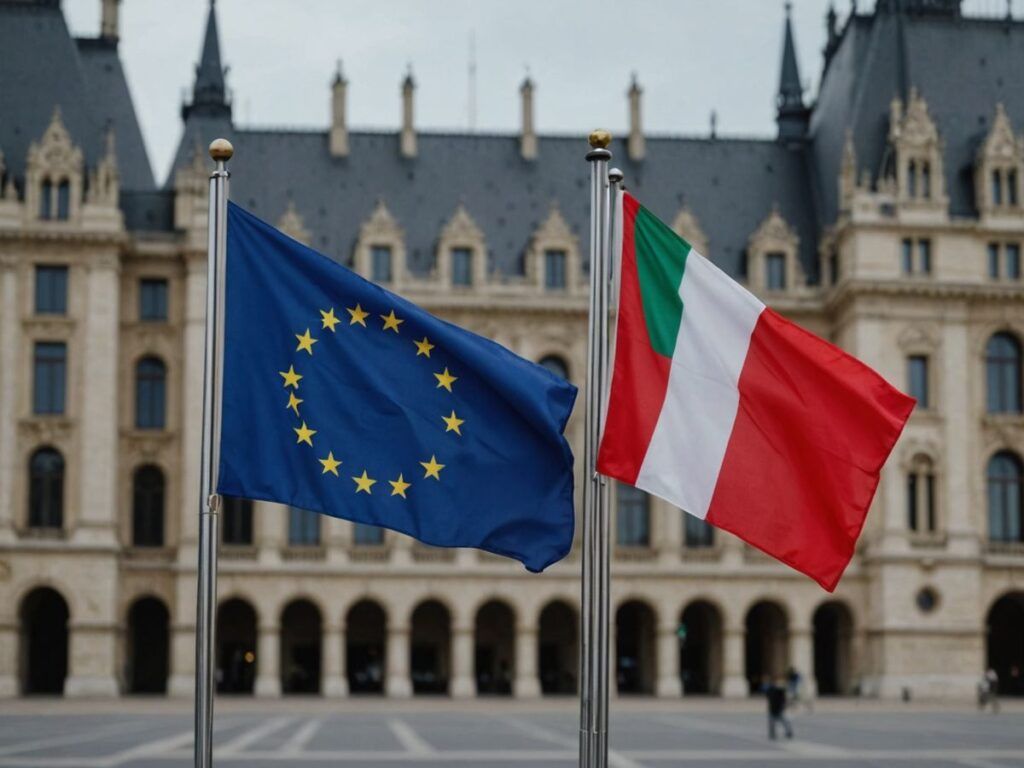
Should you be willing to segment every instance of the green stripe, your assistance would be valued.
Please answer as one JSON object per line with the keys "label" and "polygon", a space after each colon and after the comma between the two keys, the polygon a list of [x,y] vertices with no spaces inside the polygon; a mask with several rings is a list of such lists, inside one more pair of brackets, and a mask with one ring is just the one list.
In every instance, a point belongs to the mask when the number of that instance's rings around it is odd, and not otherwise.
{"label": "green stripe", "polygon": [[651,345],[656,352],[669,358],[673,356],[682,316],[683,306],[679,291],[691,246],[666,225],[641,206],[635,220],[634,239],[640,286],[647,329]]}

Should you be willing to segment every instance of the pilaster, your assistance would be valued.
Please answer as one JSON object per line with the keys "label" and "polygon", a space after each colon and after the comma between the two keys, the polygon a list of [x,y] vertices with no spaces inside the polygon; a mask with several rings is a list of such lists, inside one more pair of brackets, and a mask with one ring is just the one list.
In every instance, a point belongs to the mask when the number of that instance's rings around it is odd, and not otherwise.
{"label": "pilaster", "polygon": [[516,655],[514,693],[515,697],[521,699],[538,698],[541,694],[541,689],[537,666],[539,650],[538,641],[538,627],[534,624],[519,624],[516,629],[516,637],[515,650]]}
{"label": "pilaster", "polygon": [[409,628],[405,626],[394,626],[388,625],[386,655],[385,690],[388,697],[395,698],[409,698],[412,694],[412,686],[409,674],[410,649],[409,644]]}
{"label": "pilaster", "polygon": [[281,695],[280,665],[280,628],[276,625],[261,625],[258,630],[256,661],[257,665],[257,675],[255,683],[255,696],[265,698],[273,698]]}
{"label": "pilaster", "polygon": [[17,664],[18,654],[18,627],[14,620],[0,624],[0,699],[13,698],[18,694]]}
{"label": "pilaster", "polygon": [[347,678],[344,673],[342,658],[342,653],[344,640],[342,627],[336,624],[328,624],[324,629],[323,643],[324,653],[324,660],[322,671],[321,689],[325,697],[332,698],[342,698],[348,695]]}
{"label": "pilaster", "polygon": [[107,698],[119,696],[119,687],[114,673],[115,665],[116,634],[114,625],[100,622],[80,621],[69,623],[69,675],[65,685],[64,693],[67,698]]}
{"label": "pilaster", "polygon": [[474,676],[474,654],[473,627],[466,623],[459,623],[454,627],[452,639],[452,666],[453,672],[451,684],[451,696],[457,699],[472,698],[476,692]]}
{"label": "pilaster", "polygon": [[200,450],[202,437],[202,413],[204,362],[206,282],[206,257],[200,253],[187,256],[187,271],[184,289],[184,307],[182,389],[181,490],[182,510],[180,544],[178,552],[178,562],[192,569],[197,560]]}
{"label": "pilaster", "polygon": [[679,641],[675,625],[667,623],[658,625],[656,640],[657,665],[656,695],[660,698],[678,698],[682,696],[682,685],[679,664],[680,660]]}
{"label": "pilaster", "polygon": [[1,254],[0,259],[0,544],[13,541],[14,514],[13,485],[16,457],[16,394],[18,382],[15,377],[18,345],[18,315],[16,259],[8,254]]}
{"label": "pilaster", "polygon": [[746,698],[749,694],[749,687],[743,673],[744,665],[744,649],[745,631],[739,627],[728,627],[724,633],[724,672],[722,684],[722,697],[729,699]]}
{"label": "pilaster", "polygon": [[190,698],[194,695],[195,675],[195,623],[174,623],[171,628],[171,649],[170,676],[168,684],[168,692],[171,697]]}

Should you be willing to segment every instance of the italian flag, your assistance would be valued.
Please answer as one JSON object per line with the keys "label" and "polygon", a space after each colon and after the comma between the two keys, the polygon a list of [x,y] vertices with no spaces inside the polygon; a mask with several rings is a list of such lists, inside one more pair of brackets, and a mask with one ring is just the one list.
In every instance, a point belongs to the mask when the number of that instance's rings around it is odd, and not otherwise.
{"label": "italian flag", "polygon": [[863,363],[777,314],[712,264],[626,193],[616,203],[621,276],[613,376],[597,468],[601,473],[643,489],[724,530],[815,579],[824,588],[832,592],[850,560],[885,463],[915,403]]}

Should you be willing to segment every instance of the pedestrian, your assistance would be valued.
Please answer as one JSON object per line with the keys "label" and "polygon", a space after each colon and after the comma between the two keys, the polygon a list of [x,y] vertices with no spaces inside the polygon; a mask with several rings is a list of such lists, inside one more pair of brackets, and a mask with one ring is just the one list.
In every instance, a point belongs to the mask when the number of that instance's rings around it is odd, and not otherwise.
{"label": "pedestrian", "polygon": [[998,675],[992,667],[987,669],[978,685],[979,693],[979,709],[984,710],[987,706],[991,706],[993,714],[999,713],[999,705],[998,694],[999,682]]}
{"label": "pedestrian", "polygon": [[793,739],[793,728],[785,713],[787,702],[787,691],[783,680],[778,679],[767,686],[766,692],[768,711],[768,719],[769,739],[776,740],[776,723],[781,723],[784,729],[786,738]]}
{"label": "pedestrian", "polygon": [[786,681],[788,694],[790,703],[795,710],[796,706],[802,704],[808,713],[813,712],[813,706],[809,696],[804,696],[805,689],[803,685],[803,679],[801,673],[794,666],[790,666],[787,675]]}

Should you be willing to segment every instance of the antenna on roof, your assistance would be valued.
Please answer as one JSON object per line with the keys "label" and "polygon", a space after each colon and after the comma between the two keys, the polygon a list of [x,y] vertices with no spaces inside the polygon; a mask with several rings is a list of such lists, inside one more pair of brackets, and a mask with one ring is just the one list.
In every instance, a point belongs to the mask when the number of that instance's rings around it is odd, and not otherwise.
{"label": "antenna on roof", "polygon": [[475,30],[471,29],[469,33],[468,85],[468,98],[467,102],[468,120],[468,128],[470,132],[475,132],[476,128],[476,78],[477,70],[475,36]]}

